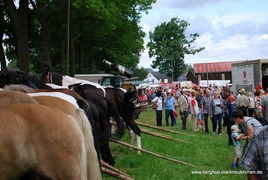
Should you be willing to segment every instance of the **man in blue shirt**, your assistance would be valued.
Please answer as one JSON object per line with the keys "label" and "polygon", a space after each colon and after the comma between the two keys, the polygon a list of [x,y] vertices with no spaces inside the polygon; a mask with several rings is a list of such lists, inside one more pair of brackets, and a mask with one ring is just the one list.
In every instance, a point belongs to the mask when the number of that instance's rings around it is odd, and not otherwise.
{"label": "man in blue shirt", "polygon": [[175,109],[175,104],[176,102],[173,96],[172,97],[170,91],[169,93],[168,91],[167,96],[164,101],[165,108],[166,122],[166,126],[169,126],[169,122],[168,120],[170,115],[171,121],[171,126],[174,126],[175,124],[173,112],[174,107]]}

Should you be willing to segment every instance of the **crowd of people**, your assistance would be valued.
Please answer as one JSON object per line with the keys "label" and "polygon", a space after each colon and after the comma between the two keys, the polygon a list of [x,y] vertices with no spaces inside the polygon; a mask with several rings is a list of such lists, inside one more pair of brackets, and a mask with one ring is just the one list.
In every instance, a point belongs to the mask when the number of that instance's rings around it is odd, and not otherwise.
{"label": "crowd of people", "polygon": [[[241,160],[240,165],[249,171],[254,171],[263,170],[268,164],[268,156],[263,151],[261,157],[264,159],[259,159],[259,155],[253,154],[259,151],[259,147],[268,147],[268,138],[263,138],[268,136],[265,129],[268,119],[268,91],[267,95],[262,88],[261,81],[258,86],[252,92],[248,92],[243,88],[240,89],[236,97],[230,87],[222,87],[212,86],[205,88],[192,88],[173,86],[169,88],[164,88],[146,89],[146,95],[158,106],[155,110],[156,114],[156,126],[162,126],[162,111],[164,111],[165,123],[166,126],[173,126],[177,125],[177,119],[173,112],[179,112],[181,121],[182,129],[186,131],[188,122],[190,119],[192,122],[192,131],[196,132],[202,130],[206,133],[210,133],[211,130],[213,134],[222,135],[223,131],[223,127],[225,127],[228,137],[228,145],[234,146],[234,160],[232,164],[233,169],[239,167],[239,160]],[[244,149],[241,141],[245,141]],[[256,161],[260,161],[258,165]],[[247,176],[255,176],[251,174]]]}

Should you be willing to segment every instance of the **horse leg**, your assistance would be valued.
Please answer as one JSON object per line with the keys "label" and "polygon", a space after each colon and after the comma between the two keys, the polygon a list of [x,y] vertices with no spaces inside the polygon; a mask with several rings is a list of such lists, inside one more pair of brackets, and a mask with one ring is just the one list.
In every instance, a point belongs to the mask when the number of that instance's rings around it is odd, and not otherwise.
{"label": "horse leg", "polygon": [[[130,144],[134,146],[135,134],[133,130],[131,129],[129,129],[130,140]],[[131,150],[133,149],[131,148],[130,148]]]}
{"label": "horse leg", "polygon": [[[130,144],[134,146],[134,143],[135,137],[136,135],[137,144],[137,148],[141,149],[141,137],[140,136],[135,134],[133,130],[130,129],[129,131],[130,135]],[[142,154],[141,153],[138,149],[138,152],[137,150],[138,154]]]}
{"label": "horse leg", "polygon": [[109,142],[108,142],[104,144],[101,148],[102,159],[106,162],[108,162],[109,165],[113,166],[115,165],[115,161],[111,153],[109,145]]}
{"label": "horse leg", "polygon": [[[141,145],[141,137],[138,135],[136,135],[137,139],[137,147],[141,149],[142,148]],[[142,154],[140,153],[142,152],[138,151],[137,150],[138,154]]]}
{"label": "horse leg", "polygon": [[[134,143],[135,137],[136,135],[137,143],[137,147],[141,149],[141,138],[138,134],[137,136],[132,129],[129,130],[130,138],[130,144],[134,146]],[[138,152],[137,150],[138,154],[142,154],[141,153],[138,149]]]}

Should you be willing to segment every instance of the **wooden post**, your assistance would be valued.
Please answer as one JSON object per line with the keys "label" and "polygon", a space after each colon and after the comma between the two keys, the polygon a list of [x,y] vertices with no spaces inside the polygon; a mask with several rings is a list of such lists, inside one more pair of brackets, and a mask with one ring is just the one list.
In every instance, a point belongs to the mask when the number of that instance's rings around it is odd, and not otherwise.
{"label": "wooden post", "polygon": [[168,160],[174,162],[178,163],[192,167],[193,167],[197,168],[197,166],[187,163],[182,161],[167,157],[160,155],[144,149],[141,149],[129,144],[118,140],[112,139],[110,139],[110,141],[123,145],[127,147],[129,147],[139,151],[144,152],[146,153],[154,156],[157,157]]}

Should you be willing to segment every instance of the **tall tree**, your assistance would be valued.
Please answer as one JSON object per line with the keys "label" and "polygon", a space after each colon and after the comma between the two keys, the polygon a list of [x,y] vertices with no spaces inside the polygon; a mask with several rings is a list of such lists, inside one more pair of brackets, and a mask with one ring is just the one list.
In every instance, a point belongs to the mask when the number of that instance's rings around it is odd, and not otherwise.
{"label": "tall tree", "polygon": [[[68,5],[66,0],[49,1],[27,0],[20,0],[16,1],[8,0],[3,0],[6,7],[9,12],[13,27],[6,32],[10,33],[13,30],[17,32],[7,36],[6,33],[2,36],[7,37],[4,41],[5,45],[5,54],[14,66],[17,60],[20,70],[29,71],[29,66],[34,73],[42,73],[47,66],[54,71],[59,71],[64,74],[74,75],[74,73],[96,73],[100,71],[104,71],[106,67],[102,62],[104,58],[132,69],[136,68],[139,61],[140,54],[143,49],[143,37],[146,35],[138,25],[142,13],[147,11],[156,0],[146,0],[138,1],[134,0],[126,1],[111,0],[107,1],[99,0],[71,0],[70,9],[70,26],[67,25]],[[69,45],[67,49],[67,28],[70,28],[69,39]],[[70,55],[70,62],[67,61],[67,50]],[[14,2],[19,2],[19,4],[15,6]],[[15,48],[18,53],[13,53]],[[22,30],[25,34],[19,34]],[[19,55],[23,52],[25,56]],[[25,20],[26,14],[28,18]],[[67,63],[69,67],[67,71]]]}
{"label": "tall tree", "polygon": [[2,3],[0,3],[0,39],[1,37],[0,42],[0,60],[1,66],[2,68],[6,68],[6,60],[4,52],[3,41],[4,36],[6,29],[6,25],[5,12],[4,4]]}
{"label": "tall tree", "polygon": [[25,71],[29,71],[29,57],[28,38],[28,0],[20,0],[19,3],[18,10],[16,7],[13,0],[4,0],[5,3],[7,7],[9,13],[14,23],[16,31],[16,35],[17,41],[16,48],[17,52],[18,64],[19,69]]}
{"label": "tall tree", "polygon": [[187,37],[186,32],[187,26],[191,25],[187,21],[181,20],[177,18],[172,18],[169,22],[165,22],[155,28],[154,32],[149,32],[149,36],[150,40],[147,45],[149,52],[149,58],[155,57],[155,60],[153,61],[152,68],[159,68],[159,72],[163,73],[172,78],[172,81],[174,81],[174,77],[178,77],[184,73],[186,66],[184,60],[184,54],[195,54],[203,50],[204,46],[196,49],[193,48],[193,44],[199,35],[197,33],[191,34]]}

